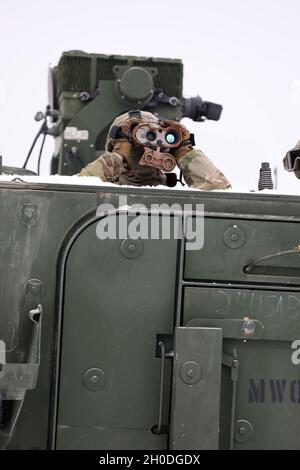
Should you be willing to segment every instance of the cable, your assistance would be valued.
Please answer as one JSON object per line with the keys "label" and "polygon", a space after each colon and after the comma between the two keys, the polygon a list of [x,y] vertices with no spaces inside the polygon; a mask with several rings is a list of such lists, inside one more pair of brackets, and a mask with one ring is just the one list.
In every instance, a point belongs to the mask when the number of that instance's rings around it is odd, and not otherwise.
{"label": "cable", "polygon": [[22,168],[25,169],[28,163],[30,157],[34,148],[39,137],[42,133],[46,132],[47,128],[47,126],[45,122],[44,121],[36,136],[35,137],[33,142],[31,146],[27,156],[23,165]]}
{"label": "cable", "polygon": [[40,175],[40,166],[42,154],[45,141],[47,135],[45,132],[44,134],[41,145],[38,158],[37,169],[37,175]]}

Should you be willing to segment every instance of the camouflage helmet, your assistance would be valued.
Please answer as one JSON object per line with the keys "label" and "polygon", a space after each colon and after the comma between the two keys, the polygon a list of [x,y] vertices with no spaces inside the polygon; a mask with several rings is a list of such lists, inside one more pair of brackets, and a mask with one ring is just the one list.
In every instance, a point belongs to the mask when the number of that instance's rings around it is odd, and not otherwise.
{"label": "camouflage helmet", "polygon": [[109,129],[106,141],[105,148],[106,151],[111,151],[116,141],[123,138],[128,138],[128,135],[134,126],[140,123],[157,123],[161,120],[157,116],[147,111],[135,110],[137,111],[129,111],[118,116],[112,123]]}

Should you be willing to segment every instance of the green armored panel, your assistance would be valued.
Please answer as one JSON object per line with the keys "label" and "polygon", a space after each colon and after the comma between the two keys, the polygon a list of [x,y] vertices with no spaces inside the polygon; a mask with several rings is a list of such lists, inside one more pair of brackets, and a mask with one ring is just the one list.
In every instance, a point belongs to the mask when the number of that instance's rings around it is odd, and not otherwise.
{"label": "green armored panel", "polygon": [[[192,327],[222,327],[223,345],[223,353],[227,358],[223,365],[221,397],[220,448],[255,449],[297,448],[300,429],[300,398],[299,363],[296,349],[300,344],[296,342],[300,336],[300,292],[283,292],[278,289],[273,290],[219,287],[187,287],[184,292],[184,325]],[[238,367],[234,370],[232,361],[238,361]],[[234,388],[235,383],[237,387],[235,396]],[[236,376],[232,375],[235,370]]]}
{"label": "green armored panel", "polygon": [[[300,356],[299,219],[299,198],[256,194],[241,194],[116,187],[30,183],[20,182],[1,182],[1,225],[0,236],[1,265],[0,356],[0,408],[5,411],[0,418],[0,446],[11,448],[123,448],[165,449],[173,446],[173,437],[181,448],[193,447],[198,440],[205,447],[252,449],[299,448]],[[118,208],[120,195],[129,197],[123,208],[141,202],[149,207],[153,204],[205,204],[206,213],[204,246],[200,250],[184,252],[184,245],[176,240],[135,240],[123,243],[123,239],[101,240],[95,234],[101,216],[96,218],[97,205],[102,201]],[[193,384],[189,383],[199,368],[194,364],[181,374],[181,367],[187,362],[198,362],[202,373]],[[166,345],[164,363],[157,345],[164,341]],[[174,335],[182,326],[186,334],[174,342]],[[218,331],[215,336],[205,335],[207,331]],[[41,333],[40,349],[38,339],[37,324]],[[35,311],[40,303],[43,312]],[[205,423],[211,424],[209,433]],[[220,422],[217,426],[220,405]],[[157,426],[161,420],[160,434]]]}
{"label": "green armored panel", "polygon": [[[60,249],[76,221],[96,206],[95,194],[78,191],[72,192],[55,187],[50,191],[46,184],[41,186],[35,185],[31,186],[20,183],[2,183],[0,188],[1,200],[0,212],[2,223],[0,237],[1,264],[0,268],[1,286],[0,339],[5,346],[5,353],[0,354],[6,363],[0,374],[0,407],[2,412],[0,422],[0,447],[7,446],[12,449],[47,449],[49,434],[49,409],[51,400],[54,353],[54,340],[56,319],[55,308],[56,272]],[[39,353],[40,364],[35,389],[30,388],[36,377],[34,369],[37,363],[30,365],[34,340],[33,323],[30,318],[30,310],[35,309],[38,304],[42,304],[41,326],[41,349]],[[23,402],[21,394],[25,391],[24,402],[11,437],[7,432],[13,424],[13,411]],[[10,368],[6,374],[5,368]]]}
{"label": "green armored panel", "polygon": [[191,251],[186,254],[185,279],[218,280],[249,282],[259,282],[299,284],[300,280],[300,223],[284,220],[270,221],[262,220],[244,220],[240,218],[214,218],[206,217],[204,225],[204,248],[196,252]]}
{"label": "green armored panel", "polygon": [[[96,235],[98,220],[79,233],[69,252],[65,270],[62,274],[64,285],[63,327],[57,439],[57,448],[111,449],[116,448],[167,448],[167,436],[164,432],[158,436],[151,429],[158,424],[161,361],[156,355],[157,334],[172,334],[173,329],[177,240],[147,240],[127,242],[123,240],[100,240]],[[169,399],[166,395],[164,402],[163,425],[168,425]],[[171,364],[167,364],[166,387],[170,389]]]}

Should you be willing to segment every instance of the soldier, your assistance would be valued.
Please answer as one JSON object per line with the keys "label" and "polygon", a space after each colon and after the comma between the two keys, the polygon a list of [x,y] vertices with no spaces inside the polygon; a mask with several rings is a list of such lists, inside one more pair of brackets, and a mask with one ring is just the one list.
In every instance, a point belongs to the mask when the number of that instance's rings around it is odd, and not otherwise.
{"label": "soldier", "polygon": [[283,159],[283,163],[285,170],[289,171],[290,172],[294,172],[295,176],[299,179],[300,179],[300,139],[293,148],[287,152],[286,156]]}
{"label": "soldier", "polygon": [[209,159],[199,150],[193,149],[194,142],[193,135],[182,125],[176,121],[162,120],[151,113],[143,111],[131,111],[116,118],[112,124],[109,130],[104,154],[81,170],[78,176],[95,176],[100,177],[102,181],[111,182],[122,185],[142,186],[147,185],[154,186],[163,184],[173,186],[170,182],[169,174],[163,172],[172,170],[176,164],[181,171],[186,182],[190,187],[203,190],[228,189],[231,185],[221,171],[217,169]]}

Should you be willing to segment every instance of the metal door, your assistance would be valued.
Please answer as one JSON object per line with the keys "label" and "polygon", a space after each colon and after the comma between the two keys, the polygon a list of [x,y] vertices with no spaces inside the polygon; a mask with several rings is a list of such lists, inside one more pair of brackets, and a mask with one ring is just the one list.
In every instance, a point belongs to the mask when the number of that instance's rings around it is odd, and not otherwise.
{"label": "metal door", "polygon": [[[99,240],[96,235],[97,221],[94,221],[78,234],[68,253],[64,274],[63,322],[56,443],[57,449],[123,449],[127,448],[162,449],[167,447],[167,434],[154,434],[153,427],[157,425],[160,397],[160,359],[157,355],[157,334],[172,334],[173,329],[176,274],[177,240]],[[164,401],[163,423],[167,425],[169,417],[169,398],[166,393]],[[165,374],[166,390],[170,390],[171,374],[171,360]]]}

